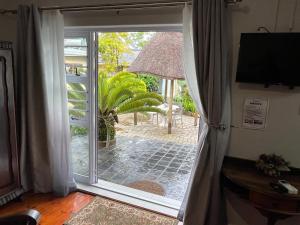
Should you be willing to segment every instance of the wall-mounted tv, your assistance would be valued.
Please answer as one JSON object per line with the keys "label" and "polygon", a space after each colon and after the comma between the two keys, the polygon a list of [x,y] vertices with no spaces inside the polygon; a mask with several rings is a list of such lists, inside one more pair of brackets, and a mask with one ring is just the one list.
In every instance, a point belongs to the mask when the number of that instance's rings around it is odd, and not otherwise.
{"label": "wall-mounted tv", "polygon": [[241,33],[240,46],[237,70],[236,79],[237,82],[256,83],[264,84],[265,86],[281,84],[282,85],[286,85],[292,88],[295,86],[300,86],[300,33]]}

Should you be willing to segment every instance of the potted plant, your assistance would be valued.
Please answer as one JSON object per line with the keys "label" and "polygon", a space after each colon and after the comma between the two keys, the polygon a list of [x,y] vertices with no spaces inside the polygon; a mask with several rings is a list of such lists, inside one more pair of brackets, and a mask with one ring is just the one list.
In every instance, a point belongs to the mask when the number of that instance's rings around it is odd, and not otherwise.
{"label": "potted plant", "polygon": [[127,72],[120,72],[111,77],[106,76],[108,74],[100,73],[98,77],[98,141],[98,146],[103,147],[115,143],[115,136],[116,132],[115,127],[115,123],[118,123],[118,115],[127,113],[142,112],[153,112],[164,113],[155,106],[162,104],[163,100],[162,96],[153,92],[148,92],[145,84],[136,74]]}
{"label": "potted plant", "polygon": [[260,171],[266,175],[275,177],[279,177],[281,174],[281,172],[286,172],[290,171],[289,166],[289,162],[288,162],[281,156],[274,154],[261,154],[256,162],[256,168]]}

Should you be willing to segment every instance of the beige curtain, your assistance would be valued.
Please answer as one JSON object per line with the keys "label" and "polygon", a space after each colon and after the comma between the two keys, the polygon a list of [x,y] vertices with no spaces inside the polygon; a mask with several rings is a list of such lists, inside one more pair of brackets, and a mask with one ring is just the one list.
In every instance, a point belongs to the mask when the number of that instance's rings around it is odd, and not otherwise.
{"label": "beige curtain", "polygon": [[54,192],[59,195],[65,195],[75,188],[71,165],[70,146],[70,131],[67,104],[66,78],[64,72],[64,26],[63,17],[58,11],[46,12],[40,12],[36,6],[19,6],[18,11],[17,56],[16,87],[16,103],[18,123],[18,135],[20,151],[21,183],[25,190],[32,190],[43,193],[50,192]]}
{"label": "beige curtain", "polygon": [[42,59],[41,28],[41,24],[40,15],[37,8],[33,6],[19,6],[18,11],[17,47],[16,80],[16,104],[18,123],[18,130],[20,153],[21,181],[22,186],[26,190],[32,189],[37,192],[48,192],[52,191],[51,171],[50,166],[48,133],[48,129],[46,115],[46,98],[43,63]]}

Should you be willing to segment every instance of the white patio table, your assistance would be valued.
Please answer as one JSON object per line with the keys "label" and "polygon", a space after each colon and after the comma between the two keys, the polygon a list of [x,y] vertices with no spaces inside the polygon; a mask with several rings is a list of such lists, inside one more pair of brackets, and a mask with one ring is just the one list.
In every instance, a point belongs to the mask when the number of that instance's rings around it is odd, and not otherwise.
{"label": "white patio table", "polygon": [[[158,108],[165,112],[167,114],[169,109],[169,105],[167,103],[163,103],[165,104],[162,104],[156,107]],[[175,112],[180,109],[180,107],[176,105],[172,105],[172,112]],[[163,116],[164,124],[163,122],[164,126],[165,126],[167,118],[166,116]],[[158,113],[156,113],[156,114],[157,126],[158,124]]]}

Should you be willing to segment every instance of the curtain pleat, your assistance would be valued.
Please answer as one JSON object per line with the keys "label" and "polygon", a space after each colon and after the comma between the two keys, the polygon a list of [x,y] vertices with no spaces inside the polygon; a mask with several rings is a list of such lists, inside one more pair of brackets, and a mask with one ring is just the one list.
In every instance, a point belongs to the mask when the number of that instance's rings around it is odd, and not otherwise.
{"label": "curtain pleat", "polygon": [[18,140],[20,151],[20,168],[21,184],[25,190],[33,190],[37,192],[50,192],[52,188],[51,174],[49,153],[48,128],[46,116],[47,106],[43,64],[42,59],[43,54],[41,40],[41,30],[40,15],[36,7],[32,6],[19,6],[18,10],[17,37],[16,80],[16,112],[18,120]]}
{"label": "curtain pleat", "polygon": [[48,107],[47,115],[49,127],[49,144],[53,189],[55,193],[64,196],[74,189],[75,189],[75,183],[73,178],[70,148],[70,128],[67,104],[68,104],[67,99],[66,78],[64,66],[64,24],[63,15],[57,10],[55,11],[50,11],[42,13],[42,41],[44,57],[43,58],[44,62],[46,86],[46,92]]}
{"label": "curtain pleat", "polygon": [[40,13],[35,5],[30,6],[19,6],[18,13],[17,52],[16,92],[18,135],[20,150],[21,183],[25,190],[29,190],[33,189],[36,192],[53,192],[63,196],[69,193],[75,186],[71,165],[70,146],[70,130],[68,116],[67,102],[66,79],[64,72],[64,27],[63,16],[57,11],[53,11],[45,13]]}

